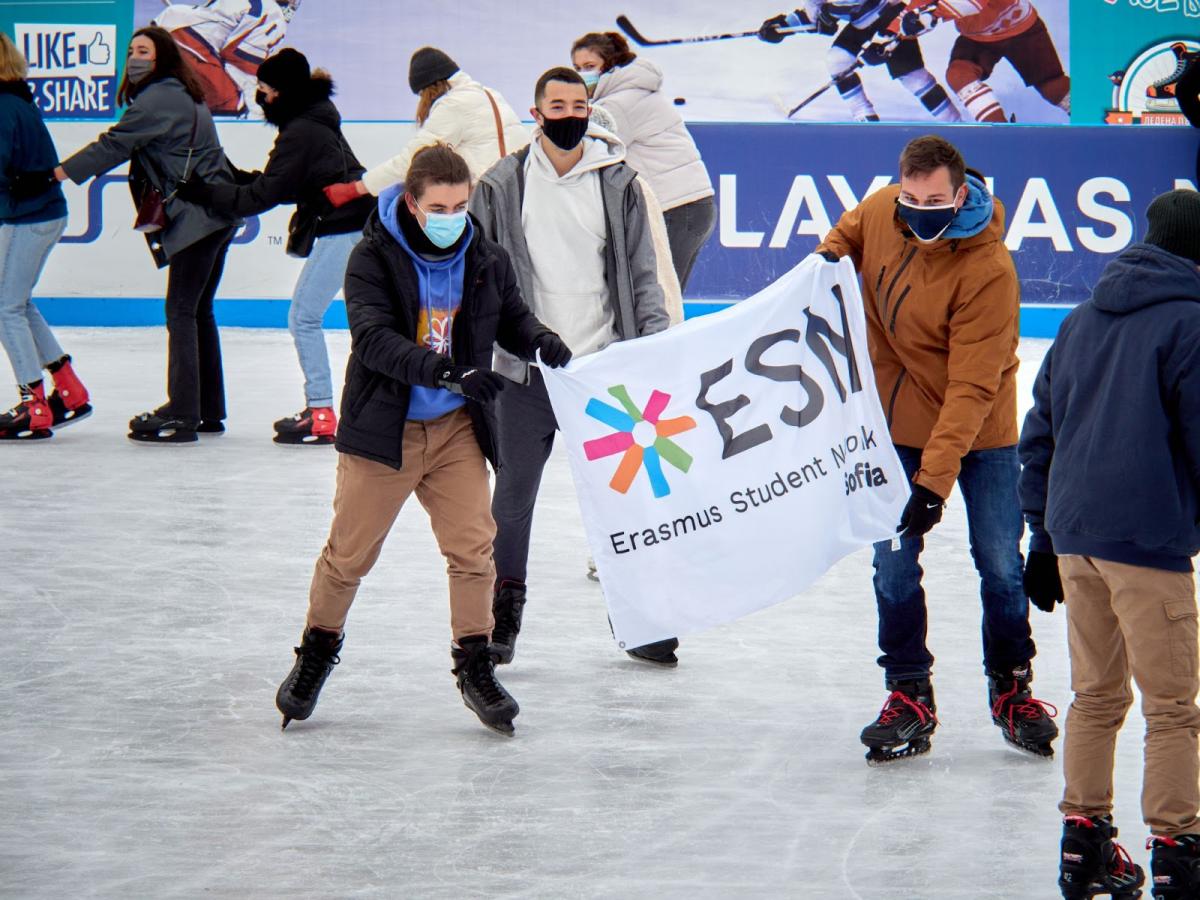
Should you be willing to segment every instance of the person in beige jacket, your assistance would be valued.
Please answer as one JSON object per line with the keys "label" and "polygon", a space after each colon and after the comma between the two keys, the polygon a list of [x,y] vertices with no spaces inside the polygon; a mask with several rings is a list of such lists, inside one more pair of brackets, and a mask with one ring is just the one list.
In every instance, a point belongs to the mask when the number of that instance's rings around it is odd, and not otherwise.
{"label": "person in beige jacket", "polygon": [[385,188],[402,181],[415,153],[424,147],[440,144],[448,145],[467,162],[473,182],[501,158],[528,145],[529,132],[516,113],[500,94],[474,80],[440,49],[423,46],[410,59],[409,86],[419,98],[416,117],[419,130],[397,155],[367,171],[359,181],[330,185],[324,192],[336,207],[365,194],[379,195]]}

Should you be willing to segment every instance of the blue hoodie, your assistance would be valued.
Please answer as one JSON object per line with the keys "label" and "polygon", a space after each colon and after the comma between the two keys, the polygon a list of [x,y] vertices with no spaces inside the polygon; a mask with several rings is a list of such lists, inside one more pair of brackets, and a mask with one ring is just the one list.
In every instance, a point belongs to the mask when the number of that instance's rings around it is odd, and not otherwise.
{"label": "blue hoodie", "polygon": [[[395,185],[381,192],[378,203],[379,217],[385,228],[412,260],[419,287],[420,302],[417,342],[450,358],[452,349],[452,323],[462,301],[466,252],[473,236],[473,225],[468,217],[465,236],[455,250],[442,259],[429,259],[415,252],[408,243],[398,222],[398,211],[404,195],[403,186]],[[466,402],[463,397],[443,388],[430,388],[413,385],[407,419],[424,421],[437,418],[463,406]]]}
{"label": "blue hoodie", "polygon": [[1181,572],[1192,571],[1191,559],[1200,549],[1200,270],[1195,263],[1148,244],[1133,244],[1107,266],[1091,297],[1066,317],[1034,383],[1034,405],[1024,423],[1020,443],[1020,500],[1032,530],[1031,549],[1089,556],[1120,563]]}
{"label": "blue hoodie", "polygon": [[58,165],[58,156],[49,132],[25,82],[0,82],[0,224],[32,224],[67,217],[67,207],[61,186],[57,182],[39,196],[21,200],[14,199],[9,189],[9,178],[19,172],[49,170]]}
{"label": "blue hoodie", "polygon": [[990,223],[993,217],[994,205],[992,197],[984,181],[969,171],[965,178],[968,189],[967,197],[944,234],[943,239],[965,239],[981,233]]}

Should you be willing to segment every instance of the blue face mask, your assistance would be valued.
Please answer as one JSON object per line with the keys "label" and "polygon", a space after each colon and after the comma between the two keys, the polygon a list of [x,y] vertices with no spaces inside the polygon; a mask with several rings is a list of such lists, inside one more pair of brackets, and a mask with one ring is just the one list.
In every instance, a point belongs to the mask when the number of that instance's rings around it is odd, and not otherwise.
{"label": "blue face mask", "polygon": [[586,88],[591,92],[597,84],[600,78],[602,73],[597,70],[591,69],[579,70],[579,73],[584,82]]}
{"label": "blue face mask", "polygon": [[913,206],[897,200],[898,215],[918,240],[927,243],[937,241],[950,226],[958,211],[953,204],[941,206],[927,207]]}
{"label": "blue face mask", "polygon": [[467,212],[445,213],[427,212],[417,204],[414,199],[414,203],[421,212],[425,214],[426,220],[423,230],[425,234],[434,245],[446,250],[457,242],[465,230],[467,219]]}

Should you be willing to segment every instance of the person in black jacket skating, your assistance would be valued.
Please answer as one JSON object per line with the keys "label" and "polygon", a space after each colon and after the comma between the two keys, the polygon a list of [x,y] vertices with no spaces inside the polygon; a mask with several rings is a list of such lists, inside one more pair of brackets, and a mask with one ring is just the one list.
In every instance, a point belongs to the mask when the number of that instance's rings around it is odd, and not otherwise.
{"label": "person in black jacket skating", "polygon": [[[290,228],[289,254],[308,257],[294,287],[288,322],[305,380],[305,409],[275,422],[275,442],[293,444],[332,444],[337,427],[331,373],[323,329],[323,317],[342,284],[347,261],[374,206],[373,198],[365,197],[334,210],[321,191],[326,185],[358,177],[364,170],[340,131],[341,118],[331,99],[335,88],[329,75],[321,70],[312,72],[304,55],[289,47],[268,58],[258,69],[258,102],[267,121],[280,130],[263,172],[236,172],[236,185],[207,184],[193,179],[180,187],[180,194],[211,209],[245,216],[259,214],[280,204],[297,204]],[[317,236],[310,251],[298,243],[306,225]]]}
{"label": "person in black jacket skating", "polygon": [[1020,498],[1032,532],[1024,585],[1031,602],[1048,612],[1065,599],[1074,699],[1067,718],[1064,752],[1065,791],[1059,807],[1064,816],[1060,886],[1068,897],[1089,897],[1098,892],[1133,897],[1142,882],[1142,871],[1116,851],[1112,839],[1113,762],[1116,738],[1132,700],[1131,676],[1140,690],[1146,727],[1142,812],[1151,835],[1154,898],[1164,900],[1200,897],[1200,667],[1193,558],[1200,549],[1200,192],[1179,189],[1160,196],[1149,206],[1147,239],[1128,248],[1108,264],[1090,299],[1066,317],[1035,381],[1034,402],[1020,437]]}
{"label": "person in black jacket skating", "polygon": [[293,670],[277,692],[284,725],[311,715],[324,680],[339,659],[344,623],[362,577],[372,568],[399,510],[413,492],[429,514],[434,532],[448,564],[454,669],[465,704],[490,728],[509,735],[519,706],[494,677],[495,656],[491,648],[494,524],[485,459],[496,466],[496,439],[485,409],[510,382],[490,369],[494,343],[527,361],[539,350],[544,365],[564,366],[572,355],[564,343],[534,317],[523,300],[506,251],[486,238],[466,211],[471,184],[468,166],[452,149],[438,144],[415,154],[403,185],[384,190],[346,269],[345,295],[352,342],[336,443],[339,455],[333,524],[312,579],[306,628]]}

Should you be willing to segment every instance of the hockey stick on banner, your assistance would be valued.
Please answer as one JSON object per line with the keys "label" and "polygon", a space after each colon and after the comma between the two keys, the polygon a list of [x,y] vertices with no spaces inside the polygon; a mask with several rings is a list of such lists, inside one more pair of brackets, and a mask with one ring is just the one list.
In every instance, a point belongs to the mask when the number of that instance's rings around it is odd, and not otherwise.
{"label": "hockey stick on banner", "polygon": [[[760,34],[758,29],[746,31],[687,37],[671,38],[655,40],[647,38],[632,24],[628,17],[623,14],[617,17],[616,23],[621,30],[639,46],[661,46],[695,44],[751,37],[756,37]],[[793,33],[792,29],[780,29],[781,34]]]}

